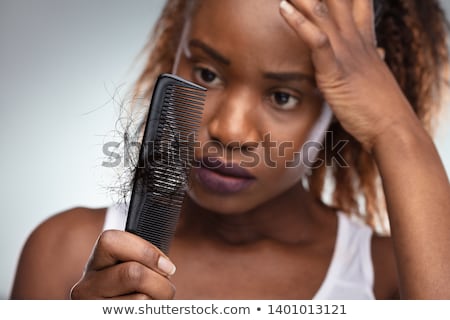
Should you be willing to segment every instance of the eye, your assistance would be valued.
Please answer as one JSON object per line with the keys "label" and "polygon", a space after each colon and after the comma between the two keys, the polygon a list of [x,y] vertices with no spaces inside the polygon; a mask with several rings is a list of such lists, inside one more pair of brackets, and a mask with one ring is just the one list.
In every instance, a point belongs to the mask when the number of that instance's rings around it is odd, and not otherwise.
{"label": "eye", "polygon": [[290,110],[295,108],[300,102],[300,98],[298,98],[286,92],[279,91],[271,94],[270,99],[271,102],[276,108],[284,110]]}
{"label": "eye", "polygon": [[221,81],[218,76],[215,72],[207,68],[203,67],[195,67],[193,72],[195,80],[202,84],[210,86],[216,86],[221,84]]}

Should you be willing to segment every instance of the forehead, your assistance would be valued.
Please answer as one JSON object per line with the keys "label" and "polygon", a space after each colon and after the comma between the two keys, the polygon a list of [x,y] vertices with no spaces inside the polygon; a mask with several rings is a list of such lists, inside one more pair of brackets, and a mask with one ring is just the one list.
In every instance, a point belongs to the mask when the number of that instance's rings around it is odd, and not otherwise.
{"label": "forehead", "polygon": [[308,50],[305,45],[283,19],[279,12],[279,0],[198,0],[190,20],[190,38],[197,38],[209,44],[226,56],[238,56],[245,57],[256,63],[289,65],[296,64],[311,65]]}

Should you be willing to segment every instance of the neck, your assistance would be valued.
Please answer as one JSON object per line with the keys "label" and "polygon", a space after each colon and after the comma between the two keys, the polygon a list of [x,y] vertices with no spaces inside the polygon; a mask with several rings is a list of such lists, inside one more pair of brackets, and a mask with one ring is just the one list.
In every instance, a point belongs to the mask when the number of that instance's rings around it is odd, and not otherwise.
{"label": "neck", "polygon": [[180,224],[180,232],[194,233],[215,238],[230,244],[252,243],[261,240],[270,240],[287,244],[308,243],[320,236],[323,223],[329,222],[331,209],[324,206],[300,185],[299,183],[282,194],[258,207],[244,213],[234,214],[222,214],[205,209],[199,206],[187,196],[183,210],[183,217]]}

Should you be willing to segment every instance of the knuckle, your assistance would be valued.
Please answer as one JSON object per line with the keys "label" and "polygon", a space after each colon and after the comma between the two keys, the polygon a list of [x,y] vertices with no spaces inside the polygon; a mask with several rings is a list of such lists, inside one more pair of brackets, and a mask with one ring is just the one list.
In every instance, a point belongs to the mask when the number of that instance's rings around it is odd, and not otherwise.
{"label": "knuckle", "polygon": [[314,42],[314,45],[316,49],[320,49],[329,48],[331,45],[329,38],[325,33],[321,32],[319,32]]}
{"label": "knuckle", "polygon": [[120,277],[121,281],[132,284],[133,286],[137,287],[143,278],[145,273],[145,267],[140,264],[136,262],[128,262],[130,263],[125,263],[122,269],[121,268]]}
{"label": "knuckle", "polygon": [[176,289],[174,285],[168,280],[165,281],[160,283],[157,289],[158,295],[158,299],[165,300],[172,300],[174,297],[176,293]]}
{"label": "knuckle", "polygon": [[154,246],[150,245],[146,245],[143,249],[142,252],[143,258],[148,261],[150,262],[151,266],[152,266],[156,267],[158,263],[158,260],[160,256],[159,252],[158,252]]}
{"label": "knuckle", "polygon": [[151,297],[146,294],[142,293],[136,293],[133,297],[134,300],[151,300]]}
{"label": "knuckle", "polygon": [[163,300],[164,299],[168,300],[172,300],[174,298],[176,291],[176,289],[174,285],[170,282],[168,282],[168,283],[165,287]]}
{"label": "knuckle", "polygon": [[313,11],[316,16],[323,18],[328,17],[329,14],[327,5],[324,2],[320,1],[316,1],[316,2],[313,7]]}
{"label": "knuckle", "polygon": [[170,291],[168,295],[168,299],[172,300],[173,299],[174,299],[176,292],[176,288],[171,282],[170,284]]}
{"label": "knuckle", "polygon": [[97,246],[103,248],[107,248],[111,246],[111,245],[115,240],[117,236],[116,237],[116,232],[113,230],[107,230],[103,232],[102,233],[99,237],[98,241],[97,242]]}
{"label": "knuckle", "polygon": [[77,300],[81,299],[81,296],[78,285],[76,285],[72,287],[70,293],[70,299],[73,300]]}
{"label": "knuckle", "polygon": [[81,300],[83,297],[83,292],[81,287],[81,283],[79,282],[72,287],[70,291],[70,295],[69,295],[71,300]]}
{"label": "knuckle", "polygon": [[72,286],[69,293],[69,299],[73,300],[94,299],[98,299],[96,298],[102,295],[98,292],[98,288],[95,284],[95,273],[85,273],[79,281]]}
{"label": "knuckle", "polygon": [[298,29],[302,27],[306,21],[306,18],[304,16],[297,14],[292,18],[292,23],[296,29]]}

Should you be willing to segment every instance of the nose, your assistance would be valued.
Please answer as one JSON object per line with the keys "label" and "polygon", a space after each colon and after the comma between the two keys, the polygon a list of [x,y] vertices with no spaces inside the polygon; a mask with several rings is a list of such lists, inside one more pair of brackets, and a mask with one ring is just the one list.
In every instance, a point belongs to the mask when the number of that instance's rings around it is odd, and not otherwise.
{"label": "nose", "polygon": [[258,106],[260,102],[258,95],[252,92],[250,89],[237,87],[224,90],[216,102],[210,115],[207,124],[208,133],[210,139],[222,144],[225,148],[246,150],[256,148],[261,140],[258,127]]}

